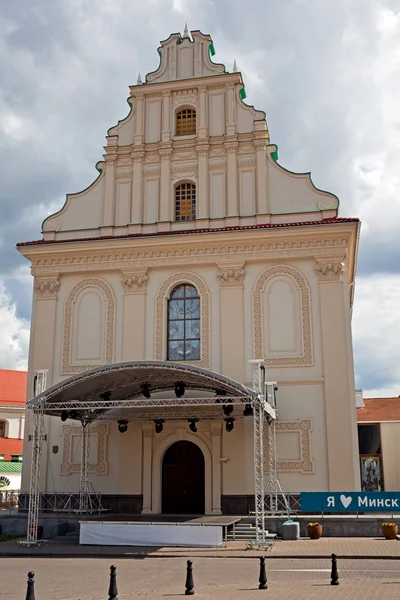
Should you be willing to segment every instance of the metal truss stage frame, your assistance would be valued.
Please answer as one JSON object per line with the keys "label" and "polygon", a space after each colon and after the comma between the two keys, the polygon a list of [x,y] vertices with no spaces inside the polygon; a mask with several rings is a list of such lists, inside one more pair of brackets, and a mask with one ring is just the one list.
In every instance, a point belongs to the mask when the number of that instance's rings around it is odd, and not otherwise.
{"label": "metal truss stage frame", "polygon": [[[249,388],[211,371],[177,363],[157,361],[124,363],[97,368],[70,378],[46,390],[47,371],[36,371],[36,396],[26,404],[33,414],[32,454],[28,516],[27,539],[20,542],[29,546],[43,543],[37,537],[40,508],[40,475],[43,443],[47,441],[45,433],[45,415],[62,417],[67,411],[68,417],[82,423],[80,480],[79,484],[79,513],[91,513],[91,496],[95,493],[90,484],[88,474],[89,446],[89,423],[101,420],[114,421],[147,420],[227,420],[227,414],[223,411],[226,405],[244,405],[247,409],[247,416],[235,413],[235,418],[253,418],[255,509],[256,543],[265,545],[265,503],[263,433],[265,420],[273,424],[276,418],[275,382],[265,382],[265,370],[262,360],[252,360],[253,386]],[[276,466],[275,437],[270,429],[269,442],[269,477],[267,487],[270,498],[270,506],[277,505],[276,498],[281,492],[277,479]],[[169,397],[177,382],[184,385],[184,394]],[[151,389],[151,394],[144,395],[143,385]],[[193,391],[185,395],[185,391]]]}

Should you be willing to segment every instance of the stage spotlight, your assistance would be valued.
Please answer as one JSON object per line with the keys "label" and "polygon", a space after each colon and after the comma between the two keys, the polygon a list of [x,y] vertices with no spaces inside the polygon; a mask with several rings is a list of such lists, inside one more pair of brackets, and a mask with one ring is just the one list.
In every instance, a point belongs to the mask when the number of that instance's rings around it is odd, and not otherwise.
{"label": "stage spotlight", "polygon": [[217,389],[215,389],[215,395],[218,396],[226,396],[226,394],[227,394],[225,390]]}
{"label": "stage spotlight", "polygon": [[253,416],[253,409],[251,405],[252,404],[246,404],[243,412],[243,416],[247,417],[248,416]]}
{"label": "stage spotlight", "polygon": [[121,433],[123,433],[127,431],[128,427],[128,421],[124,420],[119,420],[118,423],[118,431]]}
{"label": "stage spotlight", "polygon": [[64,409],[61,413],[61,421],[64,422],[68,419],[68,412],[65,410]]}
{"label": "stage spotlight", "polygon": [[229,404],[230,405],[224,405],[223,407],[223,411],[226,416],[230,416],[234,409],[233,405]]}
{"label": "stage spotlight", "polygon": [[196,423],[198,422],[198,419],[192,418],[194,419],[189,419],[189,429],[194,433],[198,432],[197,431]]}
{"label": "stage spotlight", "polygon": [[181,382],[176,382],[174,388],[176,397],[178,398],[182,397],[185,393],[185,383]]}
{"label": "stage spotlight", "polygon": [[271,424],[275,419],[268,413],[266,413],[266,419],[268,423],[268,425],[272,425]]}
{"label": "stage spotlight", "polygon": [[226,426],[226,431],[231,433],[234,428],[234,423],[235,419],[231,417],[226,419],[225,418]]}
{"label": "stage spotlight", "polygon": [[78,414],[77,411],[73,410],[74,411],[70,411],[69,416],[69,418],[77,420],[76,419],[78,418]]}
{"label": "stage spotlight", "polygon": [[163,419],[159,419],[154,421],[155,423],[155,431],[157,434],[162,432],[163,430],[163,425],[164,421]]}
{"label": "stage spotlight", "polygon": [[101,394],[100,393],[100,398],[105,401],[110,401],[111,393],[111,391],[107,391]]}
{"label": "stage spotlight", "polygon": [[146,383],[145,383],[141,385],[141,387],[142,393],[145,398],[150,399],[151,395],[150,390],[150,385]]}

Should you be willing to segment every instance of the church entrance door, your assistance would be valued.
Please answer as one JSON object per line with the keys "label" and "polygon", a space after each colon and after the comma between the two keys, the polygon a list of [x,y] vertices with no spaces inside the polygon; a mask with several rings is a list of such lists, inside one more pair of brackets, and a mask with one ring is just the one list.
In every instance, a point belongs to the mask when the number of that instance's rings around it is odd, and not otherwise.
{"label": "church entrance door", "polygon": [[162,465],[162,512],[165,514],[189,514],[193,515],[204,514],[205,510],[205,463],[203,453],[197,445],[191,442],[185,441],[179,441],[170,446],[165,452]]}

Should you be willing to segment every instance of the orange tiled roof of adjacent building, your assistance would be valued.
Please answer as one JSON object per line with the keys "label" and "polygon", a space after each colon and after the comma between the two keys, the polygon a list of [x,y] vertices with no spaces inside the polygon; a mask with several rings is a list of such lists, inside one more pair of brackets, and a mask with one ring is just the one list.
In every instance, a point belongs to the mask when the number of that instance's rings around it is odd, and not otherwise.
{"label": "orange tiled roof of adjacent building", "polygon": [[[23,439],[7,438],[0,438],[0,454],[4,454],[4,461],[11,461],[11,455],[23,455]],[[0,463],[0,472],[1,470],[1,461]]]}
{"label": "orange tiled roof of adjacent building", "polygon": [[393,397],[391,398],[372,398],[364,399],[364,408],[357,408],[357,423],[367,422],[400,421],[400,397]]}
{"label": "orange tiled roof of adjacent building", "polygon": [[20,406],[24,406],[26,402],[27,372],[23,371],[10,370],[0,369],[0,405]]}

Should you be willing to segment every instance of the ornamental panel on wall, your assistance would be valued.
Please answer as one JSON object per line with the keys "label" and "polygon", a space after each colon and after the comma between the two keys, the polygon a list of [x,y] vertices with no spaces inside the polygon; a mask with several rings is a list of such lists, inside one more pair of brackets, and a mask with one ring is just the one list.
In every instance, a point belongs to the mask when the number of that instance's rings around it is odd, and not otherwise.
{"label": "ornamental panel on wall", "polygon": [[[305,474],[310,474],[314,473],[314,464],[311,453],[311,441],[312,423],[311,419],[303,419],[296,421],[275,421],[277,444],[277,472],[297,472]],[[264,472],[269,472],[269,426],[264,426]],[[281,456],[286,450],[292,456]],[[279,450],[280,445],[282,449],[279,457]]]}
{"label": "ornamental panel on wall", "polygon": [[277,265],[266,270],[259,277],[253,291],[253,324],[254,358],[264,358],[264,364],[271,367],[313,365],[311,325],[311,304],[309,287],[303,275],[296,269],[287,265]]}
{"label": "ornamental panel on wall", "polygon": [[62,363],[61,370],[62,374],[77,373],[106,364],[114,363],[115,298],[111,286],[103,280],[98,278],[87,278],[75,285],[68,296],[65,307],[63,346]]}
{"label": "ornamental panel on wall", "polygon": [[204,281],[198,275],[188,272],[181,272],[169,276],[162,284],[157,295],[156,304],[156,327],[155,332],[156,360],[166,360],[167,352],[167,303],[170,293],[174,287],[180,284],[188,283],[193,285],[197,288],[200,298],[200,324],[201,356],[200,360],[192,361],[183,361],[183,364],[187,364],[206,368],[210,368],[210,295],[207,287]]}
{"label": "ornamental panel on wall", "polygon": [[[99,424],[88,425],[89,429],[89,455],[88,474],[104,475],[108,475],[107,448],[108,426],[107,422]],[[82,429],[82,425],[64,425],[62,428],[63,443],[62,458],[62,462],[60,470],[60,475],[68,475],[81,472],[81,451]]]}

